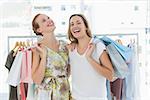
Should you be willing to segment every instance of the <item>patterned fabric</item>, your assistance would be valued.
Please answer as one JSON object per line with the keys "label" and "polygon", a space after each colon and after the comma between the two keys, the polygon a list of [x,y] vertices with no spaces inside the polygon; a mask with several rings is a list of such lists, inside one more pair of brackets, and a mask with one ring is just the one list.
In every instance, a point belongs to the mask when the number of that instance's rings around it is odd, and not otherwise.
{"label": "patterned fabric", "polygon": [[64,46],[66,45],[65,42],[61,41],[60,40],[59,52],[56,52],[47,47],[47,62],[46,67],[45,76],[43,80],[41,85],[36,85],[35,93],[36,97],[36,100],[69,100],[70,98],[70,88],[67,74],[68,60],[68,52],[66,47]]}

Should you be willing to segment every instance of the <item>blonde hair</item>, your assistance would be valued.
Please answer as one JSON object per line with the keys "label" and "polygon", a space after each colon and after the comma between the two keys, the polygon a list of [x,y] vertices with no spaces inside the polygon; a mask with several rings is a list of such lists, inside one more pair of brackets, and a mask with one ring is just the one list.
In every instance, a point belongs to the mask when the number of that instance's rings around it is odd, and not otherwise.
{"label": "blonde hair", "polygon": [[78,43],[78,41],[72,34],[70,30],[70,21],[72,17],[77,16],[81,17],[84,23],[86,28],[86,32],[89,37],[92,37],[91,31],[89,27],[88,22],[84,15],[80,14],[74,14],[70,16],[69,21],[68,35],[68,37],[72,44],[73,43]]}

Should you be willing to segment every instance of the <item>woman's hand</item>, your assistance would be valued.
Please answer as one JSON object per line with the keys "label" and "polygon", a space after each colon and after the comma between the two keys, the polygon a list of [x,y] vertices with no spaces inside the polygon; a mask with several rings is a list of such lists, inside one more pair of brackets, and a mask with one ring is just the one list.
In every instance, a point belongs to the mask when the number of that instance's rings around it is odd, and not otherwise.
{"label": "woman's hand", "polygon": [[39,53],[40,57],[43,58],[41,57],[46,57],[47,52],[46,47],[42,44],[38,45],[37,44],[36,48]]}
{"label": "woman's hand", "polygon": [[75,49],[76,45],[76,43],[71,43],[66,46],[68,50],[74,51],[73,50]]}
{"label": "woman's hand", "polygon": [[95,44],[91,43],[88,45],[88,47],[86,52],[86,56],[85,54],[86,58],[91,58],[93,52],[95,48]]}
{"label": "woman's hand", "polygon": [[40,56],[40,58],[46,57],[47,51],[45,46],[40,42],[34,44],[35,47],[31,49],[33,51],[31,52],[36,52],[36,54]]}

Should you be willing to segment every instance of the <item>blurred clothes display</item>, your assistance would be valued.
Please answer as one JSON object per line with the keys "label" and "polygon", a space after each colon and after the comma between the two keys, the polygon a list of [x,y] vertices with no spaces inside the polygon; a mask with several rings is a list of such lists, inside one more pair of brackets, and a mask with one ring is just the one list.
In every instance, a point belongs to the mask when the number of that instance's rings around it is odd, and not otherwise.
{"label": "blurred clothes display", "polygon": [[[14,60],[15,58],[15,56],[13,56],[14,52],[15,51],[11,50],[8,55],[6,60],[5,67],[10,71],[11,68]],[[11,86],[10,84],[9,88],[10,86],[9,95],[9,100],[18,100],[17,93],[17,87]]]}

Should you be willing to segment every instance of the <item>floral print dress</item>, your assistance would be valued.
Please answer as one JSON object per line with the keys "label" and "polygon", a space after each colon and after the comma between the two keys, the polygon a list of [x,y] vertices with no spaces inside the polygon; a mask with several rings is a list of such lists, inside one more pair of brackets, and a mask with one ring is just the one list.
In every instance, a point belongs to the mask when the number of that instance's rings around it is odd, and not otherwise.
{"label": "floral print dress", "polygon": [[67,68],[68,66],[68,52],[66,47],[64,46],[66,45],[65,42],[61,41],[60,40],[59,52],[56,52],[47,47],[47,60],[45,74],[43,81],[42,81],[41,85],[36,85],[35,90],[35,96],[36,100],[70,100],[70,88],[68,78]]}

